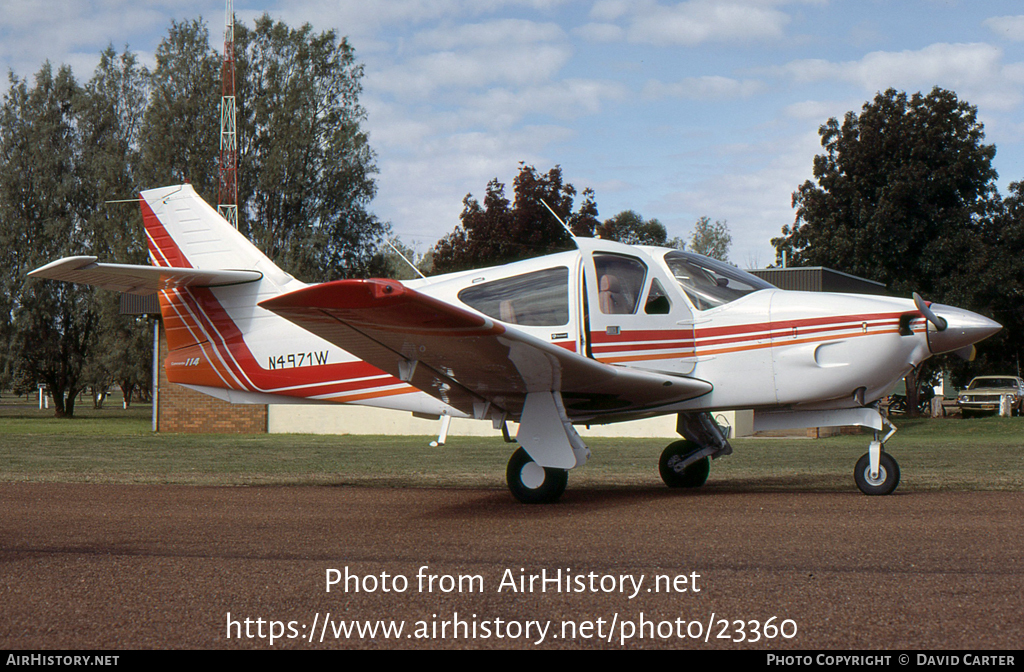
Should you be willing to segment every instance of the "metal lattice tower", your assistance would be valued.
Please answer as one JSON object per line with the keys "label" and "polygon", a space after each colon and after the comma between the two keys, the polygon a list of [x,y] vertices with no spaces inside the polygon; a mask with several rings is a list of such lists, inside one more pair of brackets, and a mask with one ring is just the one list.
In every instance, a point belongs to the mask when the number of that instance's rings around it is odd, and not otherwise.
{"label": "metal lattice tower", "polygon": [[222,89],[219,176],[218,211],[233,227],[238,228],[237,205],[238,182],[237,177],[237,166],[238,148],[236,130],[234,30],[233,0],[227,0],[224,51],[222,67]]}

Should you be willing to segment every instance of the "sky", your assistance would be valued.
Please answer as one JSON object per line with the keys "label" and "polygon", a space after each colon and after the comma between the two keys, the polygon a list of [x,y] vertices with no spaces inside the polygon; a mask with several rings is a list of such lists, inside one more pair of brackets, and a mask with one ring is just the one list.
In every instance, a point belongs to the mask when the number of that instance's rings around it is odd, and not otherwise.
{"label": "sky", "polygon": [[[365,127],[377,156],[377,195],[370,207],[407,244],[424,253],[456,226],[467,193],[482,199],[487,183],[497,177],[509,195],[521,161],[544,172],[557,165],[578,191],[593,188],[602,220],[628,209],[663,222],[671,236],[688,237],[700,216],[727,222],[733,238],[730,259],[743,268],[765,267],[776,259],[769,241],[795,220],[791,194],[812,175],[813,157],[822,151],[817,129],[829,119],[857,110],[888,87],[912,93],[943,86],[977,107],[989,143],[996,144],[1000,191],[1024,176],[1024,2],[995,0],[457,0],[235,0],[235,17],[248,24],[264,12],[295,27],[305,23],[347,37],[365,68],[361,102],[368,114]],[[204,18],[219,49],[225,20],[225,2],[197,0],[0,0],[0,66],[29,81],[44,61],[70,65],[80,81],[90,78],[104,47],[129,48],[152,68],[154,51],[173,20]]]}

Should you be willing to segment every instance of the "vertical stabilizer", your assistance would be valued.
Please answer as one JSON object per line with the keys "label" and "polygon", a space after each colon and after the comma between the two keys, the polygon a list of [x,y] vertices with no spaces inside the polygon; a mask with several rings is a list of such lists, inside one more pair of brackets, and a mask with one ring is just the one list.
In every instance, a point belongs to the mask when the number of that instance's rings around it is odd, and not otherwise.
{"label": "vertical stabilizer", "polygon": [[141,193],[143,218],[151,260],[154,265],[211,270],[257,270],[279,290],[293,282],[294,278],[280,269],[201,198],[189,184],[146,190]]}
{"label": "vertical stabilizer", "polygon": [[237,353],[246,352],[242,337],[251,333],[260,325],[280,320],[256,306],[259,302],[289,291],[300,289],[306,285],[279,268],[200,197],[189,184],[143,191],[141,205],[148,247],[153,266],[215,271],[231,270],[258,271],[262,277],[258,281],[226,286],[195,286],[170,288],[160,292],[160,303],[169,350],[176,355],[167,361],[169,379],[176,382],[233,387],[241,380],[236,364],[230,363]]}

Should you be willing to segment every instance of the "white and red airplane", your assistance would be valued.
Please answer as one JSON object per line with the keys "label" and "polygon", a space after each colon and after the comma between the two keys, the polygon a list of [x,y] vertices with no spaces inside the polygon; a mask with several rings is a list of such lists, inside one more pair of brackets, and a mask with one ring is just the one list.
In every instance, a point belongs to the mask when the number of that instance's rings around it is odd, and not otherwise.
{"label": "white and red airplane", "polygon": [[754,429],[857,425],[875,430],[868,451],[855,465],[855,482],[865,494],[890,494],[899,483],[899,465],[882,447],[895,430],[876,404],[896,381],[934,353],[973,351],[973,344],[1000,330],[1000,325],[976,313],[922,301],[864,295],[783,291],[731,266],[683,251],[575,237],[576,250],[499,266],[402,282],[387,279],[343,280],[309,286],[278,268],[186,185],[143,191],[141,202],[152,267],[99,263],[95,257],[68,257],[33,271],[30,276],[83,283],[134,294],[158,293],[169,351],[165,364],[168,380],[234,403],[352,403],[396,409],[422,416],[488,419],[510,442],[506,422],[518,422],[518,446],[507,465],[507,483],[514,496],[523,502],[552,502],[564,493],[568,470],[584,465],[591,453],[573,427],[676,413],[680,441],[671,442],[660,458],[660,474],[669,487],[701,487],[709,475],[710,460],[733,451],[710,412],[754,408]]}

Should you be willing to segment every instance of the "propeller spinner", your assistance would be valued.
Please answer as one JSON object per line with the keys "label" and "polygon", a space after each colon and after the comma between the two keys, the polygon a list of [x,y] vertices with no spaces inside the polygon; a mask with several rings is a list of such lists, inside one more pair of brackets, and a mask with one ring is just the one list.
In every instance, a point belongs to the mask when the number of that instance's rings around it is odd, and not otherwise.
{"label": "propeller spinner", "polygon": [[958,308],[937,304],[927,304],[917,293],[913,293],[913,298],[916,308],[935,329],[927,331],[929,348],[933,354],[952,352],[969,361],[973,360],[976,353],[973,344],[1001,330],[1001,325],[981,315]]}

